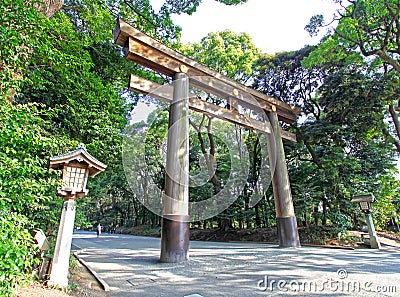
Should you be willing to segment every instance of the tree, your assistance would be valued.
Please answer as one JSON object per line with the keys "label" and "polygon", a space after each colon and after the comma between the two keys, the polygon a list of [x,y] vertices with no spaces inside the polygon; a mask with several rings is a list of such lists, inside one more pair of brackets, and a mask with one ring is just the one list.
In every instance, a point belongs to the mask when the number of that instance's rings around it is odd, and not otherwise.
{"label": "tree", "polygon": [[260,66],[253,85],[259,90],[293,104],[298,104],[303,108],[302,120],[290,127],[296,131],[298,143],[286,146],[289,171],[297,216],[307,225],[311,222],[327,224],[334,221],[341,222],[343,228],[348,227],[351,217],[351,209],[350,198],[358,191],[380,191],[380,184],[375,182],[379,178],[390,179],[394,165],[394,157],[387,141],[383,136],[382,130],[388,128],[383,113],[384,106],[380,99],[386,92],[385,84],[376,84],[375,76],[362,64],[347,65],[341,61],[331,62],[310,69],[302,66],[302,62],[314,53],[308,48],[299,51],[290,53],[281,53],[274,56],[267,56],[260,60]]}
{"label": "tree", "polygon": [[[340,4],[341,8],[334,20],[338,22],[332,33],[324,38],[316,51],[309,56],[303,65],[310,67],[321,65],[329,61],[339,62],[349,66],[353,63],[365,63],[374,71],[377,84],[385,84],[385,91],[381,93],[380,99],[387,107],[385,113],[390,117],[391,125],[381,131],[393,145],[400,154],[400,125],[396,108],[399,104],[399,76],[400,68],[399,57],[400,51],[399,30],[400,22],[399,18],[400,12],[400,3],[396,0],[359,0],[349,1],[335,0]],[[306,28],[311,34],[316,33],[321,27],[330,26],[325,24],[322,16],[314,16]]]}
{"label": "tree", "polygon": [[[342,9],[338,10],[338,16],[333,20],[339,22],[337,26],[334,30],[334,34],[338,37],[338,43],[353,50],[357,49],[366,57],[378,58],[383,62],[388,64],[400,73],[400,64],[398,58],[400,51],[400,41],[398,37],[400,22],[400,3],[396,0],[334,0],[339,3]],[[320,15],[312,18],[306,28],[311,34],[315,34],[319,28],[325,25],[322,15]]]}
{"label": "tree", "polygon": [[37,264],[38,260],[34,258],[36,253],[38,252],[36,247],[34,246],[33,239],[29,231],[28,232],[29,222],[25,216],[6,212],[0,209],[0,236],[1,240],[0,247],[0,254],[1,258],[0,267],[0,296],[14,296],[13,293],[16,287],[29,281],[31,278],[30,272],[33,264]]}
{"label": "tree", "polygon": [[323,69],[316,68],[309,70],[302,67],[302,60],[309,55],[315,48],[311,46],[307,46],[302,49],[292,52],[285,52],[274,55],[262,55],[257,62],[255,69],[253,88],[257,89],[273,97],[293,105],[301,106],[305,115],[310,116],[314,119],[319,119],[321,114],[318,103],[314,98],[316,89],[323,83],[323,79],[326,75]]}
{"label": "tree", "polygon": [[193,43],[183,46],[182,49],[183,53],[195,60],[208,66],[220,73],[243,83],[246,83],[250,77],[252,73],[254,65],[261,53],[261,51],[253,44],[250,36],[246,33],[235,34],[234,32],[230,30],[214,33],[210,33],[198,43]]}
{"label": "tree", "polygon": [[20,91],[20,88],[24,82],[30,65],[42,65],[39,61],[43,55],[34,50],[39,48],[48,53],[49,60],[52,60],[51,50],[47,42],[46,31],[46,19],[43,14],[38,12],[32,1],[3,1],[0,5],[1,12],[0,35],[1,40],[0,63],[0,96],[6,96],[11,101],[13,96]]}
{"label": "tree", "polygon": [[60,10],[64,2],[64,0],[44,0],[43,2],[42,0],[42,5],[39,4],[39,9],[43,11],[46,16],[46,17],[50,18]]}
{"label": "tree", "polygon": [[[166,10],[170,13],[180,14],[185,13],[190,15],[196,11],[198,6],[201,4],[201,0],[190,1],[188,0],[166,0],[164,4],[161,9],[162,10]],[[218,2],[228,5],[236,5],[244,3],[245,3],[249,0],[215,0]]]}

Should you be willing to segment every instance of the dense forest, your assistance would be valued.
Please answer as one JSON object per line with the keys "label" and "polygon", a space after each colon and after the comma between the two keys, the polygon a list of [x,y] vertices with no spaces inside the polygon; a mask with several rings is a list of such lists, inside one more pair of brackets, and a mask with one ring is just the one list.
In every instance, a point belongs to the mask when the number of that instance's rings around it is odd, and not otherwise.
{"label": "dense forest", "polygon": [[[231,31],[211,32],[197,43],[183,44],[180,40],[181,28],[172,22],[171,14],[192,14],[202,1],[166,1],[157,13],[148,0],[118,1],[69,1],[3,0],[0,4],[0,257],[0,295],[10,295],[17,284],[29,280],[36,253],[31,234],[33,228],[42,228],[50,238],[56,234],[61,211],[62,198],[55,196],[61,173],[48,169],[48,158],[73,150],[80,143],[84,143],[89,153],[108,165],[107,170],[88,182],[89,195],[79,199],[75,225],[81,228],[90,228],[98,222],[105,226],[127,227],[141,225],[159,226],[161,218],[143,206],[141,192],[147,192],[146,179],[130,177],[123,166],[137,160],[136,175],[150,177],[159,190],[163,191],[165,175],[163,151],[165,135],[168,128],[168,108],[156,100],[128,91],[128,74],[134,74],[162,84],[171,82],[169,78],[125,60],[120,48],[113,41],[112,31],[118,17],[163,43],[197,61],[261,92],[301,108],[302,112],[297,122],[283,128],[296,134],[297,143],[284,142],[295,209],[299,227],[324,226],[338,233],[363,226],[361,214],[351,200],[357,193],[373,193],[377,200],[373,207],[375,224],[378,229],[387,229],[395,225],[400,206],[400,190],[396,167],[400,152],[400,123],[398,117],[400,107],[400,2],[396,0],[332,0],[338,4],[338,12],[329,21],[317,14],[305,28],[312,35],[329,28],[318,46],[305,46],[297,51],[267,54],[258,49],[246,33],[237,34]],[[239,228],[250,229],[275,227],[275,213],[272,189],[267,183],[260,189],[259,176],[263,174],[262,141],[258,133],[191,112],[190,157],[190,173],[197,178],[190,184],[190,201],[203,201],[223,191],[235,166],[230,157],[230,145],[239,143],[247,152],[249,169],[242,187],[232,189],[235,196],[222,212],[192,223],[192,227],[230,229]],[[130,124],[130,114],[140,99],[160,107],[148,116],[148,121]],[[215,0],[228,5],[239,5],[249,0]],[[205,93],[206,100],[221,105],[221,98]],[[202,168],[216,173],[212,178],[202,175]],[[232,143],[223,138],[228,129],[232,135]],[[135,143],[141,143],[146,150],[135,150]],[[124,147],[130,149],[130,158],[124,157]],[[256,204],[252,198],[257,193]]]}

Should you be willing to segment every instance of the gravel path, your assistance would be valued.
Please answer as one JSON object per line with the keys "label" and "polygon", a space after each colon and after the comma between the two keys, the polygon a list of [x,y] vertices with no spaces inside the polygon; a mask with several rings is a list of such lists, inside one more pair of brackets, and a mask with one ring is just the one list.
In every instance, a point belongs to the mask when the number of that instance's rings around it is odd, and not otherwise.
{"label": "gravel path", "polygon": [[260,244],[236,243],[191,242],[189,261],[177,264],[159,263],[160,239],[154,238],[123,235],[104,235],[97,239],[93,233],[80,232],[74,235],[73,243],[76,249],[82,249],[80,255],[110,287],[110,296],[188,296],[196,294],[203,296],[353,296],[398,296],[400,292],[400,251],[398,247],[386,246],[380,251],[367,249],[359,250],[351,250],[304,247],[300,249],[279,249],[272,245]]}

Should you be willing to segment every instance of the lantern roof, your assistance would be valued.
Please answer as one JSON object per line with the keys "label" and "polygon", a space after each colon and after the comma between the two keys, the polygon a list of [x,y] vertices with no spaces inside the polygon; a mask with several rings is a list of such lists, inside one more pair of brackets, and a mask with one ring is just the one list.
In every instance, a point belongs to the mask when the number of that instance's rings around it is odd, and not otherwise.
{"label": "lantern roof", "polygon": [[77,149],[71,152],[58,156],[54,156],[50,158],[50,168],[55,169],[62,169],[64,165],[74,162],[74,163],[78,162],[79,164],[86,165],[89,171],[89,177],[93,177],[106,169],[107,165],[106,165],[99,161],[87,152],[85,146],[82,144],[77,146]]}
{"label": "lantern roof", "polygon": [[375,196],[371,193],[367,193],[365,194],[359,194],[355,195],[351,201],[351,202],[355,203],[364,202],[375,202],[376,200]]}

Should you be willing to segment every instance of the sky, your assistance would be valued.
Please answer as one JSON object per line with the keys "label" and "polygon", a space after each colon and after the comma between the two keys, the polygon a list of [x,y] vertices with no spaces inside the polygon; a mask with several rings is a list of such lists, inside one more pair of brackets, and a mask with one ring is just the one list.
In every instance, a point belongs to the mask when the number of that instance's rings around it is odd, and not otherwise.
{"label": "sky", "polygon": [[[226,29],[230,29],[237,33],[245,32],[250,34],[254,44],[267,54],[273,54],[277,52],[286,51],[297,50],[308,44],[317,44],[320,38],[311,38],[304,29],[312,16],[318,14],[323,14],[327,20],[331,19],[337,5],[331,0],[248,0],[247,3],[235,6],[228,6],[213,0],[202,0],[196,12],[191,15],[173,15],[172,18],[174,22],[182,27],[182,40],[184,43],[191,42],[198,42],[210,32],[222,31]],[[151,0],[154,8],[157,12],[159,8],[164,2],[164,0]]]}
{"label": "sky", "polygon": [[[332,0],[249,0],[245,4],[234,6],[228,6],[213,0],[202,0],[196,12],[191,15],[172,15],[173,22],[182,27],[182,43],[198,42],[209,33],[221,31],[228,29],[232,30],[236,33],[246,32],[251,36],[254,44],[265,54],[273,54],[279,52],[297,50],[307,45],[317,44],[322,36],[311,38],[304,29],[313,15],[319,14],[323,14],[328,21],[332,18],[336,7]],[[138,104],[134,111],[132,122],[144,120],[153,107],[144,104]],[[149,0],[156,12],[166,0]]]}

